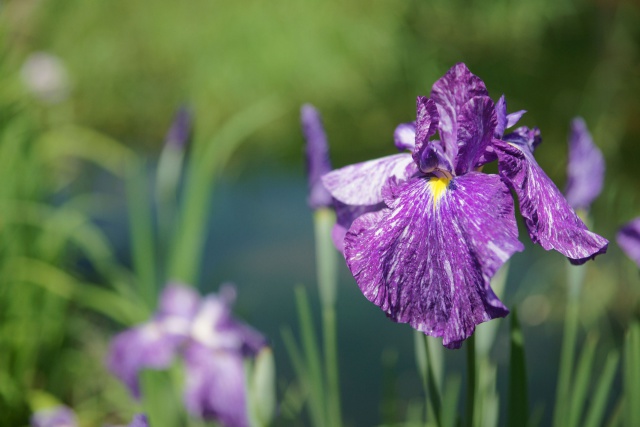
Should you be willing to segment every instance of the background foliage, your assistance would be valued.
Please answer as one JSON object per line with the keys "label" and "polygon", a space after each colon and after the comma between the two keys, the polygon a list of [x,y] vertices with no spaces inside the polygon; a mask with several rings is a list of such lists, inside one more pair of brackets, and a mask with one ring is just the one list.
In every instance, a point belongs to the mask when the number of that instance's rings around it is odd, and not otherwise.
{"label": "background foliage", "polygon": [[[569,121],[574,115],[583,115],[607,161],[606,189],[593,207],[594,229],[611,240],[620,224],[640,214],[640,181],[636,165],[640,155],[640,9],[632,0],[449,1],[334,0],[225,2],[212,0],[173,1],[165,0],[13,0],[0,3],[0,393],[0,425],[26,425],[31,403],[43,392],[77,408],[86,424],[126,420],[133,410],[122,387],[104,372],[101,358],[110,334],[146,317],[153,306],[132,290],[140,276],[129,243],[125,181],[130,180],[131,158],[141,159],[142,170],[152,171],[176,108],[186,102],[195,113],[195,138],[201,148],[240,111],[266,98],[273,99],[281,111],[234,153],[223,173],[217,172],[216,190],[197,285],[209,291],[228,279],[238,283],[240,312],[274,340],[275,352],[284,377],[289,374],[279,338],[280,325],[295,322],[293,283],[313,284],[312,226],[306,207],[298,107],[310,101],[323,113],[335,167],[394,152],[390,140],[396,124],[414,119],[416,95],[428,93],[431,84],[456,62],[463,61],[485,81],[494,100],[505,92],[511,110],[528,109],[521,123],[541,128],[544,142],[535,156],[561,189],[564,182]],[[370,408],[381,400],[383,383],[389,377],[399,403],[383,408],[392,420],[421,389],[413,366],[410,330],[390,323],[363,299],[343,267],[338,314],[345,419],[353,425],[372,425],[383,418]],[[551,406],[558,352],[542,353],[549,339],[557,342],[564,308],[564,258],[533,248],[534,257],[514,257],[505,295],[509,307],[518,306],[527,345],[532,402]],[[606,348],[619,344],[640,293],[637,270],[613,243],[607,255],[588,267],[581,326],[601,331],[596,360],[604,360]],[[53,102],[36,94],[24,79],[24,63],[36,51],[57,56],[68,75],[68,93]],[[494,349],[499,368],[506,365],[507,334]],[[397,375],[378,375],[381,364]],[[463,356],[447,353],[455,367]]]}

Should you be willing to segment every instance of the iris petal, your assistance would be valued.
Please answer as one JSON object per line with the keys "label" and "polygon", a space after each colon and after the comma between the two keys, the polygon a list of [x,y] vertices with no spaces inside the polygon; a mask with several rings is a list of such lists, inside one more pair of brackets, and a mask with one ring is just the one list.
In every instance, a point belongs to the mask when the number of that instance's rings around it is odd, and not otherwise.
{"label": "iris petal", "polygon": [[434,100],[436,104],[440,119],[439,128],[440,134],[445,150],[452,161],[457,153],[457,117],[463,105],[472,98],[476,96],[488,96],[488,92],[484,83],[481,79],[470,72],[464,63],[458,63],[433,85],[430,98]]}
{"label": "iris petal", "polygon": [[213,350],[197,343],[191,343],[184,353],[186,374],[185,395],[185,405],[190,413],[209,420],[217,420],[225,427],[249,427],[249,422],[247,417],[245,383],[245,375],[242,357],[237,353]]}
{"label": "iris petal", "polygon": [[323,176],[322,181],[333,197],[343,203],[350,205],[374,205],[382,202],[382,189],[389,177],[396,177],[402,179],[406,179],[417,171],[411,155],[407,153],[402,153],[348,166],[333,171]]}
{"label": "iris petal", "polygon": [[638,266],[640,269],[640,218],[636,218],[623,226],[616,235],[617,244],[622,248],[629,258],[631,258]]}
{"label": "iris petal", "polygon": [[352,225],[345,240],[345,256],[349,267],[364,295],[396,322],[405,323],[429,335],[443,337],[443,345],[455,349],[473,333],[476,325],[497,317],[503,317],[509,312],[490,289],[490,279],[501,265],[515,252],[524,249],[518,239],[512,199],[509,192],[498,176],[471,172],[445,183],[433,177],[421,177],[389,185],[386,189],[389,207],[378,212],[362,215]]}
{"label": "iris petal", "polygon": [[496,125],[496,116],[494,102],[487,96],[473,98],[463,105],[458,116],[458,126],[457,137],[459,150],[456,159],[456,164],[455,171],[457,175],[463,174],[473,169],[475,165],[484,153],[491,141]]}
{"label": "iris petal", "polygon": [[408,150],[413,150],[415,146],[416,131],[415,122],[409,123],[403,123],[397,126],[394,132],[394,143],[397,148],[401,151]]}
{"label": "iris petal", "polygon": [[553,249],[568,257],[573,264],[582,264],[597,255],[607,252],[608,241],[602,237],[589,231],[570,206],[562,194],[551,180],[538,165],[527,143],[522,145],[495,140],[494,144],[498,157],[498,164],[500,175],[505,181],[516,193],[520,204],[520,210],[532,241],[541,245],[544,249],[549,250]]}
{"label": "iris petal", "polygon": [[583,119],[579,118],[575,118],[572,122],[572,128],[569,140],[568,179],[565,193],[567,201],[575,209],[588,209],[592,203],[602,190],[605,170],[605,163],[602,153],[594,143]]}

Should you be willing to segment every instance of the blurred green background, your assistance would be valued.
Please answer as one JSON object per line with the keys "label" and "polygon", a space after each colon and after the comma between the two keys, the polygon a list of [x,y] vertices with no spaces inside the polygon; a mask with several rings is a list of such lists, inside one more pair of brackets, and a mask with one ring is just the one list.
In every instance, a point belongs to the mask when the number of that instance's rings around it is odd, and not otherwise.
{"label": "blurred green background", "polygon": [[[299,105],[312,102],[323,114],[335,167],[393,153],[392,134],[397,123],[414,120],[416,95],[428,95],[433,82],[459,60],[484,80],[494,100],[505,93],[510,111],[527,109],[521,124],[540,127],[544,143],[536,153],[539,162],[560,188],[564,186],[569,122],[576,114],[584,117],[607,162],[605,190],[593,206],[594,229],[612,241],[608,255],[590,266],[582,323],[600,328],[607,339],[616,343],[639,297],[638,272],[615,245],[613,237],[619,225],[640,214],[640,50],[640,7],[636,1],[600,0],[474,1],[308,0],[302,1],[126,0],[7,0],[0,2],[0,162],[2,166],[2,272],[17,270],[15,259],[37,259],[72,276],[66,281],[111,284],[132,280],[125,271],[131,263],[121,170],[123,153],[137,152],[154,165],[177,107],[187,103],[195,113],[195,138],[208,139],[237,112],[265,98],[274,98],[284,113],[256,132],[234,153],[217,187],[199,287],[212,291],[224,280],[238,283],[240,314],[272,337],[283,377],[290,373],[279,336],[280,325],[294,322],[293,283],[314,284],[311,217],[306,208]],[[88,426],[107,418],[123,420],[131,409],[123,388],[108,378],[97,385],[81,383],[92,371],[107,378],[100,362],[108,335],[148,313],[123,308],[115,323],[90,304],[80,304],[50,283],[54,274],[43,271],[27,295],[23,272],[3,276],[0,291],[1,341],[5,348],[0,385],[0,416],[7,425],[23,425],[29,412],[25,392],[42,389],[79,408]],[[390,322],[362,298],[345,268],[341,275],[344,292],[339,307],[345,415],[351,426],[380,423],[378,403],[382,395],[381,356],[398,370],[398,395],[405,401],[420,394],[420,382],[414,377],[410,329]],[[536,344],[559,339],[565,259],[531,247],[514,258],[506,299],[508,306],[521,306],[532,372],[549,374],[532,379],[532,401],[550,404],[557,352],[541,352]],[[26,215],[16,200],[49,207],[68,221],[69,200],[94,238],[67,246],[55,221],[42,231],[32,224],[14,226],[10,216]],[[67,221],[68,235],[80,232]],[[20,300],[10,292],[20,286]],[[453,353],[454,366],[463,357]]]}

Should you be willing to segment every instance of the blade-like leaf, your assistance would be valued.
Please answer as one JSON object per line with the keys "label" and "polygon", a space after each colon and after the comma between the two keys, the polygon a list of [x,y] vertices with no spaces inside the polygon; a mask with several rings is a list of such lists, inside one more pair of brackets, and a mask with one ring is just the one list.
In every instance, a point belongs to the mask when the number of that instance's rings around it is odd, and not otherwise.
{"label": "blade-like leaf", "polygon": [[511,314],[510,349],[509,383],[508,406],[508,426],[527,426],[529,415],[527,380],[526,365],[524,343],[524,337],[519,322],[516,309]]}

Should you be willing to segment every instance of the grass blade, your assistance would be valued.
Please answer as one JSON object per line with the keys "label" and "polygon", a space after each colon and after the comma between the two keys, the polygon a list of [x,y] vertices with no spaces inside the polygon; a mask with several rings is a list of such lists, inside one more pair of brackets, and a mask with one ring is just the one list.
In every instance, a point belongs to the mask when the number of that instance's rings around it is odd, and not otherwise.
{"label": "grass blade", "polygon": [[584,409],[584,406],[590,382],[596,345],[598,341],[597,337],[592,335],[588,337],[583,349],[582,354],[578,363],[575,379],[571,392],[571,397],[569,409],[567,427],[574,427],[578,426]]}
{"label": "grass blade", "polygon": [[326,417],[325,410],[325,399],[321,360],[321,354],[318,346],[310,307],[307,295],[305,289],[299,286],[295,289],[296,301],[302,338],[302,340],[308,375],[310,396],[309,403],[315,426],[325,426]]}
{"label": "grass blade", "polygon": [[640,426],[640,365],[638,362],[640,359],[640,322],[634,321],[630,326],[626,336],[625,347],[624,374],[623,372],[624,384],[625,402],[627,422],[626,425],[631,426]]}
{"label": "grass blade", "polygon": [[601,426],[608,399],[620,356],[618,351],[612,350],[608,356],[598,384],[595,390],[594,396],[587,414],[584,427],[596,427]]}
{"label": "grass blade", "polygon": [[526,426],[529,418],[528,393],[526,366],[524,343],[524,337],[519,322],[517,314],[517,310],[514,309],[511,315],[510,348],[510,355],[509,378],[508,421],[507,425],[512,426]]}

